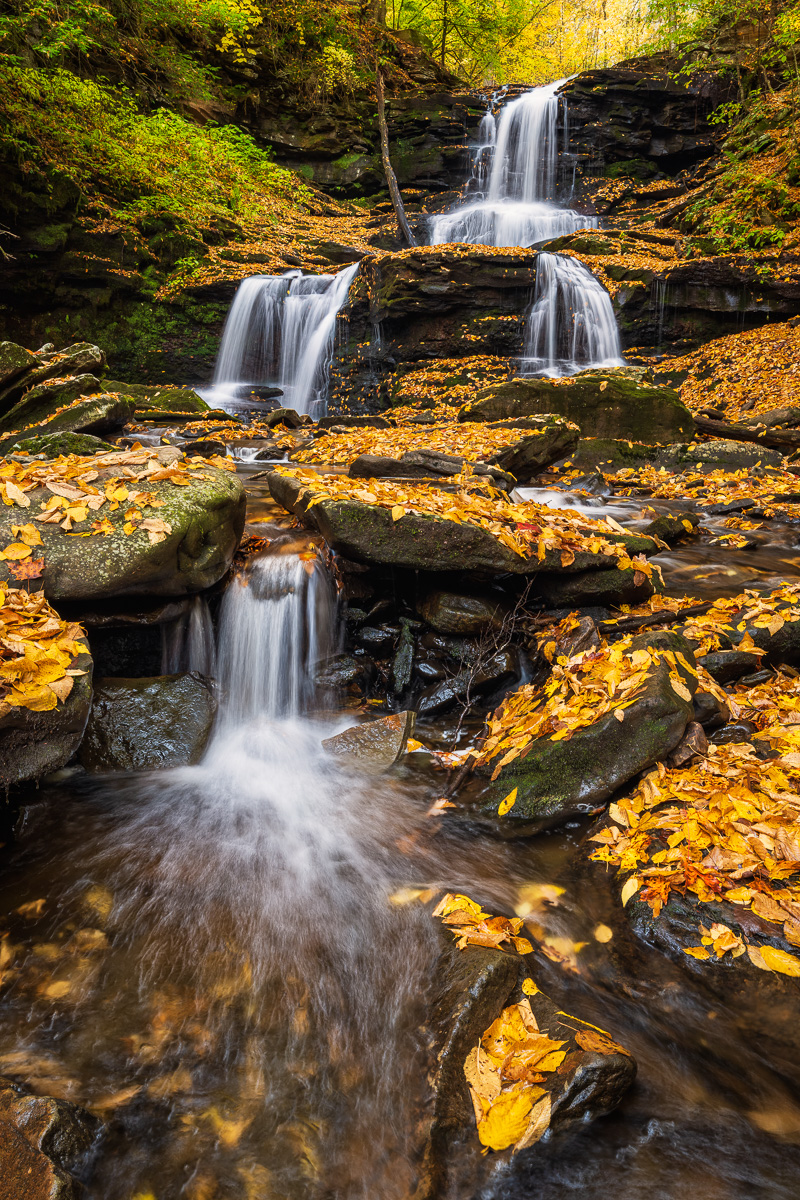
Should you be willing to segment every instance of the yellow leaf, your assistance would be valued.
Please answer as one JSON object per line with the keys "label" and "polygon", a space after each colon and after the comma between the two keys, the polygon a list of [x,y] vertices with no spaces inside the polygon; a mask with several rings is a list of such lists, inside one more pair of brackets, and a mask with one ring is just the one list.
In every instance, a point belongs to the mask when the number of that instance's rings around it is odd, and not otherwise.
{"label": "yellow leaf", "polygon": [[518,789],[516,786],[501,802],[498,808],[498,815],[503,816],[514,806],[517,798]]}
{"label": "yellow leaf", "polygon": [[629,901],[636,893],[640,887],[640,881],[637,876],[632,876],[627,880],[622,889],[621,894],[621,900],[624,907]]}
{"label": "yellow leaf", "polygon": [[31,547],[21,542],[17,542],[11,544],[0,552],[0,559],[11,560],[21,560],[31,556],[32,552]]}
{"label": "yellow leaf", "polygon": [[400,505],[392,506],[391,513],[392,519],[394,522],[399,521],[402,517],[406,515],[406,509]]}
{"label": "yellow leaf", "polygon": [[70,990],[70,982],[61,980],[63,981],[57,981],[49,985],[45,990],[45,995],[53,999],[57,999],[67,995]]}
{"label": "yellow leaf", "polygon": [[689,702],[692,700],[692,694],[683,681],[680,676],[674,673],[670,673],[669,680],[673,691],[683,699]]}
{"label": "yellow leaf", "polygon": [[769,945],[762,945],[760,949],[761,955],[769,970],[794,977],[800,976],[800,959],[793,955]]}
{"label": "yellow leaf", "polygon": [[538,994],[540,990],[534,981],[530,978],[526,978],[521,985],[523,993],[529,996]]}
{"label": "yellow leaf", "polygon": [[711,957],[710,952],[702,946],[698,947],[692,947],[684,948],[684,953],[694,958],[702,961],[707,960]]}
{"label": "yellow leaf", "polygon": [[518,1140],[514,1147],[514,1152],[524,1149],[540,1140],[550,1126],[552,1103],[551,1096],[548,1094],[541,1097],[531,1109],[526,1130],[522,1137]]}
{"label": "yellow leaf", "polygon": [[604,924],[598,924],[594,930],[594,938],[603,945],[613,939],[613,932],[610,927]]}
{"label": "yellow leaf", "polygon": [[521,1140],[528,1127],[534,1096],[534,1090],[530,1088],[516,1087],[500,1094],[478,1126],[478,1134],[480,1142],[491,1150],[503,1150]]}

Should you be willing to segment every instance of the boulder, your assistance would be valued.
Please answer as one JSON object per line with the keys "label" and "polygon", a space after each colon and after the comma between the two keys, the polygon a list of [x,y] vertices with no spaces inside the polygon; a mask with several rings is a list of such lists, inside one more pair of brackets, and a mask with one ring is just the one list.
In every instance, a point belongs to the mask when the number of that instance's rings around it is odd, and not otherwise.
{"label": "boulder", "polygon": [[[336,552],[356,561],[430,571],[471,571],[492,575],[507,573],[522,575],[536,574],[541,570],[565,570],[572,573],[608,567],[608,556],[579,551],[570,565],[562,569],[560,550],[548,550],[541,561],[534,553],[524,557],[506,547],[485,528],[465,522],[458,523],[435,516],[408,512],[398,521],[393,520],[390,509],[354,500],[324,499],[311,505],[303,494],[306,485],[288,475],[272,471],[266,476],[273,499],[319,532]],[[609,533],[605,539],[624,544],[629,554],[654,553],[658,545],[651,539],[630,535]]]}
{"label": "boulder", "polygon": [[566,1055],[559,1069],[543,1078],[545,1090],[550,1093],[550,1116],[545,1128],[553,1130],[597,1118],[615,1108],[636,1077],[636,1061],[608,1035],[566,1013],[538,988],[530,994],[535,969],[532,957],[471,945],[458,950],[449,930],[438,930],[441,949],[433,973],[428,1023],[433,1035],[429,1076],[433,1093],[431,1117],[419,1185],[414,1200],[437,1200],[441,1196],[483,1194],[487,1172],[501,1179],[502,1195],[529,1195],[524,1173],[540,1149],[536,1141],[523,1149],[485,1152],[478,1139],[474,1109],[464,1071],[467,1058],[505,1008],[527,999],[540,1032],[561,1043]]}
{"label": "boulder", "polygon": [[[36,551],[44,557],[43,586],[49,601],[96,600],[125,595],[179,596],[204,590],[218,581],[229,568],[244,526],[245,496],[242,484],[231,471],[206,467],[185,486],[176,486],[167,481],[147,482],[146,487],[165,503],[154,512],[171,530],[162,541],[152,541],[144,528],[125,533],[127,507],[122,504],[113,512],[107,506],[97,514],[112,524],[113,532],[70,537],[57,524],[37,523],[44,546]],[[52,495],[44,486],[26,492],[31,505],[23,510],[16,505],[0,507],[0,537],[4,546],[13,542],[12,526],[32,520]],[[0,561],[0,579],[10,578],[7,564]],[[180,457],[179,450],[165,447]]]}
{"label": "boulder", "polygon": [[[133,416],[135,403],[132,399],[114,394],[99,394],[76,400],[63,412],[54,411],[51,416],[25,423],[24,436],[35,437],[46,433],[63,432],[97,434],[120,430]],[[1,444],[4,450],[19,438],[19,434],[12,434]]]}
{"label": "boulder", "polygon": [[0,433],[12,432],[47,421],[59,408],[72,402],[82,396],[100,394],[103,390],[99,380],[89,373],[76,376],[41,383],[31,388],[0,420]]}
{"label": "boulder", "polygon": [[657,459],[657,465],[679,472],[691,467],[712,471],[719,468],[734,470],[752,467],[756,465],[781,467],[782,456],[780,451],[757,445],[725,439],[714,439],[703,443],[679,443],[663,449]]}
{"label": "boulder", "polygon": [[9,439],[4,448],[6,454],[21,452],[33,456],[41,455],[46,459],[69,455],[90,456],[100,453],[117,450],[116,446],[106,442],[92,435],[67,432],[56,432],[24,437],[17,440]]}
{"label": "boulder", "polygon": [[75,677],[72,689],[66,700],[49,710],[38,712],[22,707],[11,707],[0,715],[0,787],[8,788],[26,781],[36,781],[66,765],[80,745],[89,716],[92,697],[92,675],[93,663],[87,639],[76,637],[84,651],[72,661],[70,668],[87,672]]}
{"label": "boulder", "polygon": [[574,574],[561,574],[542,572],[536,576],[533,586],[535,593],[543,599],[547,607],[554,609],[591,606],[606,607],[617,607],[623,604],[634,605],[645,601],[655,593],[654,580],[630,568],[622,570],[615,568],[585,571]]}
{"label": "boulder", "polygon": [[510,609],[508,602],[499,595],[479,594],[467,594],[436,590],[428,595],[419,606],[419,612],[429,626],[440,633],[447,634],[466,635],[479,633],[488,627],[499,628]]}
{"label": "boulder", "polygon": [[0,409],[5,410],[18,401],[26,391],[48,380],[57,378],[61,380],[87,373],[97,375],[104,369],[106,362],[105,355],[98,347],[88,343],[76,343],[59,352],[48,352],[46,346],[37,351],[34,356],[36,363],[9,383],[0,383]]}
{"label": "boulder", "polygon": [[337,426],[359,428],[363,427],[384,428],[390,428],[396,423],[383,416],[377,415],[356,416],[338,415],[321,417],[317,423],[318,430],[328,430]]}
{"label": "boulder", "polygon": [[323,740],[322,745],[330,753],[350,760],[361,770],[370,773],[379,773],[391,768],[406,751],[408,739],[413,735],[416,715],[414,711],[408,710],[354,726],[337,735]]}
{"label": "boulder", "polygon": [[672,443],[693,436],[694,426],[692,415],[681,402],[677,392],[669,388],[649,386],[623,371],[591,371],[561,380],[517,378],[486,388],[458,412],[460,421],[497,421],[502,419],[555,413],[578,425],[584,437],[613,438],[627,437],[638,442]]}
{"label": "boulder", "polygon": [[550,420],[541,433],[528,436],[497,454],[490,460],[494,465],[514,476],[518,484],[523,486],[551,464],[572,453],[577,446],[580,432],[578,428],[570,423]]}
{"label": "boulder", "polygon": [[77,1200],[81,1190],[69,1171],[89,1149],[99,1128],[99,1123],[89,1114],[67,1101],[27,1094],[9,1080],[0,1078],[0,1200]]}
{"label": "boulder", "polygon": [[[612,711],[564,740],[534,739],[522,755],[503,767],[495,781],[487,781],[495,766],[492,761],[479,767],[463,798],[459,796],[463,815],[489,823],[504,836],[523,836],[542,828],[595,809],[641,771],[667,755],[678,745],[689,722],[695,719],[692,701],[679,697],[670,684],[670,664],[663,659],[651,671],[638,697],[624,712],[624,721],[618,721]],[[672,632],[648,632],[633,639],[630,650],[645,649],[680,652],[694,668],[694,658],[688,640]],[[676,669],[692,697],[697,689],[697,677],[680,665]],[[498,816],[498,806],[516,787],[518,795],[510,810]]]}
{"label": "boulder", "polygon": [[454,676],[440,681],[425,689],[417,699],[416,706],[419,715],[429,716],[446,711],[458,702],[471,702],[486,694],[497,693],[500,688],[507,688],[519,681],[521,672],[519,656],[515,650],[499,651],[482,663],[478,664],[471,670],[463,670]]}
{"label": "boulder", "polygon": [[314,671],[314,682],[317,688],[330,691],[361,690],[376,671],[370,659],[349,654],[340,654],[317,664]]}
{"label": "boulder", "polygon": [[197,762],[205,749],[216,713],[216,701],[209,681],[195,672],[183,674],[131,679],[106,677],[96,681],[90,716],[79,754],[81,764],[91,773],[145,770],[181,766]]}
{"label": "boulder", "polygon": [[209,406],[193,389],[186,387],[165,386],[156,384],[144,385],[104,379],[103,390],[120,394],[131,398],[136,402],[135,407],[139,409],[151,408],[171,412],[196,412],[202,414],[209,411]]}
{"label": "boulder", "polygon": [[295,409],[287,407],[280,407],[275,409],[263,418],[263,422],[268,428],[272,428],[278,425],[283,425],[290,429],[299,429],[304,423],[303,418]]}
{"label": "boulder", "polygon": [[0,345],[0,390],[8,387],[12,381],[39,365],[39,360],[35,354],[20,346],[8,341],[2,341]]}
{"label": "boulder", "polygon": [[227,454],[227,447],[224,442],[213,439],[202,439],[185,443],[181,448],[184,454],[187,458],[194,457],[205,457],[220,456],[225,457]]}

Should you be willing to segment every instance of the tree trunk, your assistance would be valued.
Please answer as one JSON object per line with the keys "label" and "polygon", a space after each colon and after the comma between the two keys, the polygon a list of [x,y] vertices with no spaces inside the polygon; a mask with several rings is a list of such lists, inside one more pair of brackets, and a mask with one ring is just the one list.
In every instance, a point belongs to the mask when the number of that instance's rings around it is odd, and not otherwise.
{"label": "tree trunk", "polygon": [[444,0],[443,6],[442,27],[442,32],[440,52],[440,64],[443,70],[445,66],[446,45],[448,30],[448,15],[447,0]]}
{"label": "tree trunk", "polygon": [[391,164],[389,145],[388,127],[386,121],[384,91],[382,76],[380,70],[376,70],[377,111],[381,142],[381,155],[386,179],[399,230],[403,238],[410,247],[416,246],[417,242],[408,223],[395,174]]}
{"label": "tree trunk", "polygon": [[716,437],[739,441],[751,442],[773,448],[791,447],[800,448],[800,432],[793,430],[770,430],[754,428],[749,426],[731,423],[695,415],[694,422],[697,430],[702,433],[712,434]]}

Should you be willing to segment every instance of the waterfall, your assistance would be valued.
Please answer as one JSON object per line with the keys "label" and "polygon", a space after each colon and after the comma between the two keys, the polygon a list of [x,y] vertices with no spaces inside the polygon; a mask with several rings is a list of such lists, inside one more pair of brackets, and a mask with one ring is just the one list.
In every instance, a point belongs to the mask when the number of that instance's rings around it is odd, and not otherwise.
{"label": "waterfall", "polygon": [[333,352],[337,316],[347,302],[350,285],[358,270],[357,262],[337,274],[305,275],[295,270],[280,276],[254,276],[243,281],[237,291],[226,320],[214,376],[213,400],[220,405],[248,386],[273,384],[283,392],[282,403],[302,413],[324,411],[328,381],[328,371]]}
{"label": "waterfall", "polygon": [[567,130],[566,101],[559,93],[566,80],[560,80],[552,84],[533,89],[502,107],[498,119],[487,113],[481,124],[478,144],[472,154],[472,172],[467,191],[478,197],[432,219],[429,228],[431,244],[459,242],[497,246],[527,246],[597,225],[597,219],[558,205],[560,158],[566,146]]}
{"label": "waterfall", "polygon": [[195,671],[212,678],[216,671],[216,656],[214,628],[207,600],[202,596],[195,596],[191,602],[189,611],[168,624],[162,625],[162,674],[173,674],[181,672]]}
{"label": "waterfall", "polygon": [[609,294],[580,261],[568,256],[542,252],[537,257],[534,302],[528,315],[522,374],[569,375],[590,367],[617,367],[623,365],[619,334]]}

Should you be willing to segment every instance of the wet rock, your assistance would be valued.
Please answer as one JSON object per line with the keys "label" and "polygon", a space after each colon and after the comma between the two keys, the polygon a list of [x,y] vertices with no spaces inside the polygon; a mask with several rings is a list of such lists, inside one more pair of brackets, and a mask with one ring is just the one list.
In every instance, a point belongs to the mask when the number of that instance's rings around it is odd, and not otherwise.
{"label": "wet rock", "polygon": [[29,1095],[0,1076],[0,1200],[77,1200],[81,1190],[69,1172],[76,1167],[81,1156],[88,1151],[99,1128],[99,1122],[83,1110],[64,1100]]}
{"label": "wet rock", "polygon": [[320,430],[328,430],[336,426],[362,428],[366,427],[387,429],[392,427],[394,422],[382,416],[376,415],[368,416],[351,416],[342,415],[338,416],[326,416],[319,419],[316,426]]}
{"label": "wet rock", "polygon": [[414,674],[428,684],[438,682],[446,678],[447,672],[442,662],[427,652],[414,657]]}
{"label": "wet rock", "polygon": [[[477,1134],[474,1110],[464,1072],[465,1060],[504,1008],[526,999],[521,983],[535,974],[530,958],[471,945],[459,952],[449,931],[439,930],[441,950],[434,972],[428,1023],[433,1036],[430,1076],[433,1093],[432,1112],[420,1183],[413,1200],[436,1200],[444,1196],[476,1194],[476,1180],[485,1181],[488,1172],[502,1180],[502,1195],[517,1195],[518,1177],[538,1151],[536,1143],[514,1154],[511,1149],[484,1155]],[[565,1015],[547,995],[540,991],[527,997],[540,1031],[566,1045],[565,1069],[551,1075],[546,1090],[551,1091],[551,1129],[593,1119],[616,1108],[636,1076],[636,1062],[624,1049],[609,1040],[601,1053],[596,1049],[585,1049],[575,1040],[581,1018],[565,1021]]]}
{"label": "wet rock", "polygon": [[535,578],[534,589],[550,608],[595,606],[616,607],[622,604],[637,604],[646,600],[655,593],[653,581],[642,573],[629,568],[624,570],[615,569],[609,570],[586,571],[573,575],[542,572]]}
{"label": "wet rock", "polygon": [[[163,480],[146,485],[164,501],[157,514],[171,529],[165,540],[152,545],[145,529],[129,535],[124,532],[126,506],[102,514],[115,526],[112,534],[82,538],[69,537],[57,525],[44,523],[40,526],[45,564],[42,580],[49,601],[95,600],[134,594],[179,596],[207,589],[228,571],[244,525],[245,496],[242,484],[231,471],[207,467],[188,485],[177,487]],[[20,508],[3,506],[0,510],[0,535],[7,546],[13,539],[11,526],[19,523]],[[31,512],[37,512],[51,494],[43,487],[30,490]],[[168,451],[180,457],[177,447],[164,447],[164,458],[168,461]],[[10,578],[5,563],[0,563],[0,578]]]}
{"label": "wet rock", "polygon": [[[390,565],[430,571],[469,571],[495,575],[503,573],[536,574],[542,569],[575,572],[604,568],[609,561],[605,556],[579,551],[570,567],[561,568],[561,551],[549,550],[541,562],[534,554],[524,557],[505,547],[487,529],[465,522],[458,523],[432,516],[409,513],[395,523],[389,509],[353,500],[324,499],[310,507],[307,499],[302,496],[303,485],[289,476],[271,472],[266,476],[272,496],[282,506],[319,531],[332,548],[347,558],[366,563]],[[606,538],[624,544],[631,555],[656,552],[657,544],[651,539],[634,535],[612,534]]]}
{"label": "wet rock", "polygon": [[461,457],[430,451],[408,453],[399,458],[367,454],[360,455],[351,464],[348,471],[349,476],[353,478],[425,478],[433,476],[450,477],[460,474],[464,470],[465,460]]}
{"label": "wet rock", "polygon": [[378,773],[390,769],[406,751],[408,739],[413,735],[416,715],[411,709],[357,725],[323,741],[322,745],[328,752],[355,761],[361,770]]}
{"label": "wet rock", "polygon": [[740,719],[735,722],[731,722],[715,730],[710,734],[709,741],[716,745],[732,744],[751,741],[757,732],[757,726],[751,721]]}
{"label": "wet rock", "polygon": [[748,651],[730,650],[713,651],[697,660],[719,684],[724,685],[734,681],[750,672],[756,671],[760,664],[762,656]]}
{"label": "wet rock", "polygon": [[677,444],[667,448],[658,456],[657,464],[673,471],[681,471],[689,467],[710,471],[720,468],[732,470],[753,467],[760,463],[763,466],[780,466],[782,461],[781,451],[755,445],[723,439],[714,439],[704,443]]}
{"label": "wet rock", "polygon": [[290,429],[299,429],[304,423],[300,414],[292,408],[280,407],[275,409],[263,418],[263,423],[269,428],[279,425],[283,425]]}
{"label": "wet rock", "polygon": [[439,682],[425,689],[417,699],[416,704],[417,711],[420,716],[431,716],[448,710],[457,703],[465,699],[469,690],[471,675],[465,671],[457,675]]}
{"label": "wet rock", "polygon": [[[133,416],[135,403],[132,399],[115,395],[100,394],[90,396],[75,403],[66,412],[57,412],[42,419],[25,420],[25,434],[32,437],[61,431],[79,434],[100,434],[120,430]],[[12,435],[2,445],[3,451],[7,453],[7,447],[17,435]]]}
{"label": "wet rock", "polygon": [[508,602],[498,595],[484,594],[463,594],[438,590],[429,594],[419,606],[419,611],[426,623],[439,633],[468,635],[479,633],[488,627],[499,628],[510,609]]}
{"label": "wet rock", "polygon": [[105,677],[96,681],[90,717],[79,753],[80,762],[88,772],[97,773],[154,769],[185,765],[199,761],[206,746],[216,711],[216,700],[208,680],[193,672],[187,674],[130,679]]}
{"label": "wet rock", "polygon": [[317,665],[314,674],[314,682],[319,689],[340,692],[363,688],[375,674],[375,667],[370,659],[349,654],[341,654],[328,659]]}
{"label": "wet rock", "polygon": [[425,689],[417,699],[416,706],[419,714],[429,716],[446,711],[458,702],[473,700],[518,682],[520,675],[520,663],[518,654],[512,649],[498,652],[471,670],[462,670],[456,675]]}
{"label": "wet rock", "polygon": [[90,434],[81,434],[66,432],[56,432],[31,437],[25,436],[16,441],[10,441],[5,448],[5,455],[22,452],[32,456],[40,455],[47,459],[73,454],[87,456],[110,451],[116,451],[118,447]]}
{"label": "wet rock", "polygon": [[217,455],[224,457],[227,455],[227,448],[224,442],[212,439],[202,439],[186,443],[182,447],[183,453],[187,458],[196,457],[209,457]]}
{"label": "wet rock", "polygon": [[577,424],[583,437],[611,438],[630,437],[633,441],[649,443],[658,442],[669,443],[693,435],[694,423],[691,414],[681,402],[676,391],[643,383],[624,369],[620,371],[591,371],[563,380],[517,378],[486,388],[458,412],[460,421],[496,421],[506,418],[547,414],[557,414]]}
{"label": "wet rock", "polygon": [[700,522],[700,516],[694,513],[679,513],[674,515],[662,514],[649,523],[642,532],[649,536],[656,537],[670,545],[694,534]]}
{"label": "wet rock", "polygon": [[399,627],[387,624],[377,625],[365,625],[360,627],[353,640],[359,645],[371,653],[386,653],[394,646],[399,634]]}
{"label": "wet rock", "polygon": [[2,341],[0,345],[0,389],[5,389],[17,378],[38,365],[40,360],[35,354],[24,348],[9,341]]}
{"label": "wet rock", "polygon": [[71,669],[85,671],[85,675],[75,676],[72,689],[66,700],[49,711],[36,712],[26,708],[12,707],[0,716],[0,787],[6,788],[30,780],[36,780],[64,766],[77,750],[83,736],[89,715],[92,697],[92,677],[93,663],[86,637],[77,639],[84,651],[72,662]]}
{"label": "wet rock", "polygon": [[400,619],[401,630],[391,668],[391,686],[393,694],[397,697],[401,696],[410,685],[414,654],[414,640],[410,622],[406,619]]}
{"label": "wet rock", "polygon": [[44,422],[55,413],[55,410],[85,395],[100,395],[105,388],[95,376],[87,374],[77,376],[43,383],[34,387],[0,419],[0,433],[7,433]]}
{"label": "wet rock", "polygon": [[693,698],[693,703],[695,719],[704,729],[711,730],[721,727],[727,723],[730,717],[730,711],[727,705],[722,703],[713,693],[702,690],[699,686]]}
{"label": "wet rock", "polygon": [[[614,792],[647,767],[669,754],[679,744],[690,721],[695,719],[692,702],[677,695],[669,682],[670,664],[664,659],[652,670],[637,699],[626,711],[622,723],[611,713],[575,732],[569,740],[534,739],[521,757],[503,767],[496,781],[484,783],[494,771],[493,761],[478,768],[473,783],[460,799],[463,815],[490,822],[504,836],[522,836],[605,803]],[[630,648],[681,652],[691,666],[695,665],[689,641],[671,632],[648,632],[635,637]],[[679,664],[676,668],[692,697],[697,689],[696,676]],[[509,811],[499,818],[497,811],[501,802],[516,787],[518,797]]]}
{"label": "wet rock", "polygon": [[549,421],[541,434],[534,434],[523,439],[494,456],[491,462],[513,476],[519,485],[524,486],[548,466],[574,451],[577,446],[580,432],[577,427],[572,427],[565,422],[557,421]]}
{"label": "wet rock", "polygon": [[667,758],[667,764],[674,769],[689,765],[694,759],[708,753],[708,741],[702,724],[697,721],[693,721],[688,724],[682,739]]}

